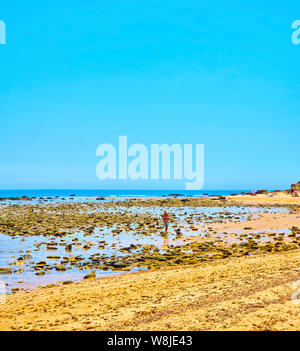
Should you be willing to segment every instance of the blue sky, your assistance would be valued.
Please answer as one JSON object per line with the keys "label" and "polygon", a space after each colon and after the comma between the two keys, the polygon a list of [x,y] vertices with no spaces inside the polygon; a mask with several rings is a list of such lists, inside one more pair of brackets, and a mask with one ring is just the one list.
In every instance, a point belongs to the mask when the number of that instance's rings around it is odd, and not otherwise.
{"label": "blue sky", "polygon": [[127,135],[129,144],[174,143],[205,144],[205,189],[274,188],[286,188],[300,179],[299,153],[300,149],[300,45],[293,45],[291,23],[300,18],[300,5],[299,1],[197,1],[126,1],[32,1],[0,0],[0,19],[6,22],[7,45],[0,45],[0,189],[50,188],[181,188],[183,183],[172,181],[100,181],[96,176],[96,149],[99,144],[111,143],[117,146],[119,135]]}

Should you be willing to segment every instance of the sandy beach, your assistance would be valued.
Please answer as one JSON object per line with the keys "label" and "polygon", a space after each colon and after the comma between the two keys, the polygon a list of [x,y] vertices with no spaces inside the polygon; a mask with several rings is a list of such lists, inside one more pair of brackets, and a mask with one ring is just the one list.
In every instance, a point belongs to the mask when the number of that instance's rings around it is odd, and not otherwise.
{"label": "sandy beach", "polygon": [[241,202],[245,204],[254,205],[264,204],[265,205],[300,205],[300,197],[293,197],[285,192],[277,192],[279,193],[274,193],[273,197],[263,194],[259,194],[254,196],[248,195],[243,195],[229,196],[227,197],[228,201],[236,201]]}
{"label": "sandy beach", "polygon": [[[41,331],[113,331],[109,333],[96,333],[97,345],[108,351],[152,348],[185,350],[204,347],[202,336],[208,335],[219,342],[213,333],[197,333],[203,331],[300,331],[300,117],[300,0],[270,2],[256,1],[72,1],[0,1],[0,259],[0,331]],[[133,331],[154,331],[144,335]]]}
{"label": "sandy beach", "polygon": [[[300,200],[289,195],[280,194],[271,198],[265,195],[249,196],[231,196],[224,199],[207,198],[195,199],[135,199],[101,203],[62,203],[11,205],[2,207],[1,231],[15,242],[20,236],[23,249],[11,257],[7,267],[2,267],[1,279],[5,279],[13,294],[6,295],[6,304],[0,304],[0,330],[300,330],[299,305],[292,298],[297,292],[297,282],[300,278]],[[165,235],[159,216],[165,207],[171,215],[170,232]],[[36,285],[22,285],[29,275]],[[147,270],[132,273],[141,267]],[[108,275],[100,275],[106,271],[113,273]],[[52,285],[50,277],[57,279]],[[84,235],[77,234],[80,229]]]}
{"label": "sandy beach", "polygon": [[9,296],[5,305],[0,306],[0,330],[7,330],[296,330],[300,330],[299,307],[290,299],[294,290],[291,284],[300,279],[300,250],[292,252],[267,254],[249,257],[233,258],[191,266],[163,269],[158,271],[130,274],[76,283],[65,286],[45,288]]}

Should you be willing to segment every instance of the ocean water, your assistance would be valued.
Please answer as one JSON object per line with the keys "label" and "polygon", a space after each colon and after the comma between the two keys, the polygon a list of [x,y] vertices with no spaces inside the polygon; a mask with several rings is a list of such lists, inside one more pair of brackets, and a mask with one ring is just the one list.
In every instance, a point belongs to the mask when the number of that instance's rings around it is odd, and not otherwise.
{"label": "ocean water", "polygon": [[119,190],[111,189],[113,190],[103,189],[31,189],[23,190],[17,189],[19,190],[0,190],[0,197],[20,197],[24,196],[31,197],[71,197],[69,196],[78,197],[162,197],[169,196],[173,194],[177,194],[181,196],[193,196],[195,197],[211,195],[221,195],[240,194],[242,190],[248,192],[250,191],[246,189],[232,190],[201,190],[197,191],[175,190]]}

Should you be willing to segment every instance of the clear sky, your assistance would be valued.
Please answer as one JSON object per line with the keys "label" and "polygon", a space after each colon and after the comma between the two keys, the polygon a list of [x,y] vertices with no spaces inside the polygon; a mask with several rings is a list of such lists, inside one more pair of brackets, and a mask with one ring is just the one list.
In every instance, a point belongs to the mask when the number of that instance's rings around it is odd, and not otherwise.
{"label": "clear sky", "polygon": [[0,19],[6,23],[7,44],[0,46],[0,189],[51,188],[181,188],[180,184],[171,181],[141,182],[101,182],[96,176],[96,149],[99,144],[111,143],[117,146],[119,135],[127,135],[129,144],[174,143],[205,144],[205,189],[286,188],[300,179],[300,45],[292,45],[292,22],[300,18],[300,0],[190,1],[104,1],[98,0],[80,1],[0,0]]}

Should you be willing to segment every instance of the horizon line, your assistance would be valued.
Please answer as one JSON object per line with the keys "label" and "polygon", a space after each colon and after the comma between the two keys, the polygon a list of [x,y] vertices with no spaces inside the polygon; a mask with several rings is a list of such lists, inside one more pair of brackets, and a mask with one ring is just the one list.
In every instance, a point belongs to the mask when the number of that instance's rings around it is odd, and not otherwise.
{"label": "horizon line", "polygon": [[[107,191],[111,190],[116,191],[137,191],[135,190],[142,191],[170,191],[174,190],[179,191],[190,191],[194,192],[205,191],[226,190],[250,190],[250,188],[221,188],[207,189],[193,190],[164,188],[149,189],[145,189],[137,188],[138,189],[130,188],[100,188],[102,189],[94,188],[10,188],[8,189],[0,189],[0,191],[18,191],[39,190],[84,190],[101,191],[105,190]],[[270,190],[272,189],[266,187],[265,189],[261,188],[256,188],[258,190]],[[273,190],[286,190],[281,187],[277,188]],[[254,188],[251,188],[251,190],[254,190]]]}

